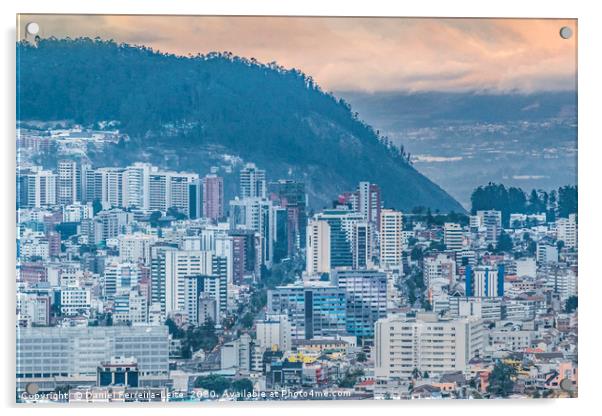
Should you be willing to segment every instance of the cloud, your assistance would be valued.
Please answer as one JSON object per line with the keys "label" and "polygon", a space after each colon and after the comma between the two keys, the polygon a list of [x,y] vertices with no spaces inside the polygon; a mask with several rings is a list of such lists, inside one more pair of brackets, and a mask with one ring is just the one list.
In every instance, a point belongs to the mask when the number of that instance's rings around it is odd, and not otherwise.
{"label": "cloud", "polygon": [[517,180],[537,180],[549,178],[549,176],[541,175],[516,175],[512,176],[512,179]]}
{"label": "cloud", "polygon": [[221,51],[228,51],[265,62],[275,61],[288,68],[297,68],[312,76],[324,89],[333,91],[356,90],[372,92],[391,91],[482,91],[499,92],[514,91],[525,92],[576,89],[576,35],[568,40],[561,39],[558,32],[561,26],[570,26],[576,34],[576,21],[552,19],[476,19],[265,17],[173,16],[21,15],[21,27],[32,19],[41,24],[41,36],[72,37],[87,36],[145,45],[164,51],[183,55]]}
{"label": "cloud", "polygon": [[441,156],[421,155],[417,155],[412,157],[413,161],[416,162],[430,163],[453,162],[462,161],[463,157],[459,156],[447,157]]}

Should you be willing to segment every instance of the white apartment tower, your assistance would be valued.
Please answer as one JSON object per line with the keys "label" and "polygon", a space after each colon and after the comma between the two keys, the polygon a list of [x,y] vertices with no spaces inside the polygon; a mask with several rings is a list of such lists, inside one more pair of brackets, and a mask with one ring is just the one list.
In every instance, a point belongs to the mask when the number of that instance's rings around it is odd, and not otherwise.
{"label": "white apartment tower", "polygon": [[330,271],[330,257],[331,253],[330,246],[330,227],[328,222],[320,220],[310,220],[307,229],[306,270],[308,274],[329,273]]}
{"label": "white apartment tower", "polygon": [[383,209],[381,213],[380,248],[380,265],[396,268],[401,266],[403,245],[403,217],[401,212],[390,209]]}
{"label": "white apartment tower", "polygon": [[20,207],[37,208],[50,205],[55,205],[57,201],[57,175],[51,171],[38,168],[34,168],[33,170],[25,172],[18,172],[19,185],[18,194]]}
{"label": "white apartment tower", "polygon": [[240,172],[240,195],[241,199],[251,197],[266,198],[267,194],[266,181],[266,174],[265,170],[258,169],[254,163],[247,163],[244,168]]}
{"label": "white apartment tower", "polygon": [[57,202],[58,204],[67,205],[72,204],[80,199],[79,190],[80,177],[77,164],[74,160],[62,160],[58,162],[57,170],[58,172],[58,195]]}

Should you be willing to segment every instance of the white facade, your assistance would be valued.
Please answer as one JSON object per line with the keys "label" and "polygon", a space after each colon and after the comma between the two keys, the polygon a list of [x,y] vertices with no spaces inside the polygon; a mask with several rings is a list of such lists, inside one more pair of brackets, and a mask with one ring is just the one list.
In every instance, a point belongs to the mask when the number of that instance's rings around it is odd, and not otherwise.
{"label": "white facade", "polygon": [[244,168],[240,172],[240,195],[241,199],[246,198],[252,198],[256,197],[261,198],[266,198],[267,194],[266,179],[266,174],[265,170],[258,169],[254,163],[247,163]]}
{"label": "white facade", "polygon": [[463,249],[463,231],[461,225],[456,223],[444,223],[444,243],[447,250],[457,251]]}
{"label": "white facade", "polygon": [[385,379],[397,378],[404,379],[410,378],[414,369],[432,374],[460,371],[464,372],[468,370],[469,361],[483,352],[486,340],[481,319],[469,318],[450,320],[437,319],[434,314],[423,314],[415,318],[408,318],[401,316],[394,316],[379,320],[375,326],[375,377]]}
{"label": "white facade", "polygon": [[479,222],[486,230],[485,239],[487,243],[496,244],[499,237],[502,231],[502,219],[501,212],[496,210],[479,210],[476,215],[480,218]]}
{"label": "white facade", "polygon": [[330,256],[331,252],[330,241],[330,226],[326,221],[316,220],[310,220],[307,229],[306,270],[308,274],[329,273],[330,271]]}
{"label": "white facade", "polygon": [[276,349],[282,351],[288,351],[292,349],[291,338],[291,330],[287,315],[269,315],[265,320],[261,320],[256,323],[256,337],[258,346],[263,350]]}
{"label": "white facade", "polygon": [[[199,302],[191,291],[198,290],[192,287],[192,283],[189,278],[200,276],[213,276],[212,262],[214,253],[206,251],[195,251],[171,250],[165,252],[165,269],[164,273],[165,295],[165,310],[167,314],[178,311],[182,312],[190,309],[189,302]],[[220,280],[217,277],[211,280]]]}
{"label": "white facade", "polygon": [[136,233],[132,234],[119,235],[118,240],[119,257],[120,261],[124,262],[141,263],[145,265],[149,265],[151,260],[151,245],[155,243],[158,239],[157,236],[140,233]]}
{"label": "white facade", "polygon": [[164,382],[169,377],[168,330],[165,325],[158,326],[109,326],[87,327],[45,327],[19,328],[16,347],[17,355],[16,370],[18,387],[23,388],[27,382],[35,381],[43,387],[45,382],[54,383],[55,377],[62,378],[66,383],[75,384],[82,382],[96,380],[97,368],[101,363],[109,361],[112,357],[121,356],[133,357],[137,359],[142,384],[151,383],[153,379]]}
{"label": "white facade", "polygon": [[557,236],[557,240],[564,242],[565,247],[569,248],[573,248],[577,247],[577,229],[576,214],[570,214],[568,218],[559,218],[556,222]]}
{"label": "white facade", "polygon": [[91,304],[91,295],[90,290],[76,287],[69,287],[61,289],[61,314],[68,316],[85,316],[89,315]]}
{"label": "white facade", "polygon": [[380,249],[380,265],[383,267],[387,266],[396,268],[401,267],[403,246],[403,217],[401,212],[389,209],[383,209],[381,212]]}

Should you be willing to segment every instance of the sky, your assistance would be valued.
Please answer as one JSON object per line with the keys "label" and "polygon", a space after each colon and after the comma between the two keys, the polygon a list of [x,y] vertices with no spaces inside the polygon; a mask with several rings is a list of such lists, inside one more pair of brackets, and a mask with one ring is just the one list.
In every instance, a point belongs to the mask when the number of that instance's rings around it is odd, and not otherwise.
{"label": "sky", "polygon": [[[458,92],[476,91],[495,93],[517,92],[522,93],[576,90],[577,20],[539,19],[466,19],[278,17],[65,15],[21,15],[19,21],[19,37],[23,38],[25,24],[33,21],[40,24],[40,37],[95,37],[151,47],[157,50],[181,55],[225,51],[266,63],[274,61],[287,68],[297,68],[314,78],[322,88],[329,91],[401,92],[435,91]],[[559,31],[564,25],[573,29],[573,37],[567,40],[560,38]]]}

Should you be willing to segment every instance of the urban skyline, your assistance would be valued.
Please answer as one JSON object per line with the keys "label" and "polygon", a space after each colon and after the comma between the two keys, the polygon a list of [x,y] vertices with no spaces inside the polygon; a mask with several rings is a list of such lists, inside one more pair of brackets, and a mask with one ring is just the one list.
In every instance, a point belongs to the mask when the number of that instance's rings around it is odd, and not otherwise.
{"label": "urban skyline", "polygon": [[[23,118],[17,120],[16,219],[16,401],[22,403],[89,403],[305,400],[513,399],[578,397],[578,219],[576,182],[532,190],[493,180],[474,186],[464,207],[418,171],[408,150],[365,122],[344,102],[319,87],[380,91],[406,89],[525,91],[572,90],[575,80],[574,43],[545,37],[560,22],[549,20],[263,18],[22,15],[20,25],[36,16],[46,36],[90,35],[80,27],[94,21],[100,36],[183,54],[190,52],[187,38],[213,33],[212,46],[239,42],[242,58],[227,53],[178,58],[104,40],[37,39],[16,44],[22,60],[47,59],[49,83],[18,67]],[[442,37],[469,36],[470,41],[450,49],[436,75],[424,69],[421,59],[400,75],[397,58],[384,68],[374,56],[393,56],[391,43],[401,36],[418,36],[426,31],[434,32],[413,46],[425,59],[442,46]],[[324,39],[316,53],[303,59],[291,45],[313,28],[311,39]],[[337,52],[341,38],[350,33],[349,20],[362,22],[348,39],[358,47],[355,60],[345,62],[347,47]],[[103,85],[87,60],[99,58],[116,83]],[[503,70],[486,72],[501,60],[525,64],[508,78]],[[259,51],[272,54],[279,64],[260,63],[251,58]],[[281,41],[265,45],[264,33],[283,33]],[[456,65],[477,53],[482,58],[469,68]],[[164,25],[195,22],[168,35]],[[370,58],[378,67],[371,82],[365,73]],[[315,66],[325,54],[343,63],[333,70],[330,59]],[[262,30],[245,42],[240,39],[259,26]],[[349,64],[358,72],[345,79]],[[368,58],[361,55],[372,46],[375,54]],[[139,30],[127,30],[134,23],[144,23]],[[299,63],[306,74],[289,69]],[[523,39],[536,32],[532,45]]]}

